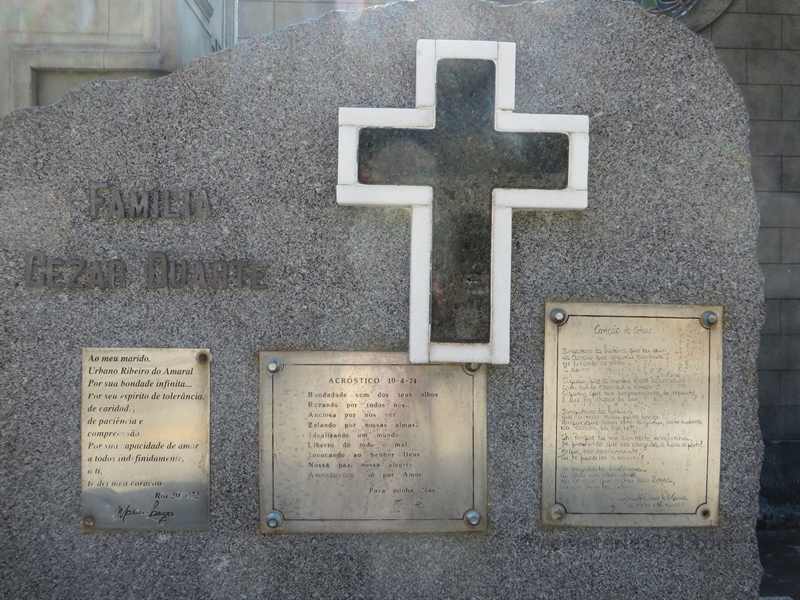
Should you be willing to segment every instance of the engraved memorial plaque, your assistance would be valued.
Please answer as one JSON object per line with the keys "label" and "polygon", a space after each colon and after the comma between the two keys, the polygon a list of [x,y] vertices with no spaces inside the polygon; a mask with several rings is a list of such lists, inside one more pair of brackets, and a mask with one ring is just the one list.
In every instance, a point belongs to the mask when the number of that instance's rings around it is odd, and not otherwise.
{"label": "engraved memorial plaque", "polygon": [[86,348],[83,350],[82,397],[82,523],[84,531],[117,530],[208,530],[209,523],[209,351],[204,349]]}
{"label": "engraved memorial plaque", "polygon": [[485,366],[455,365],[410,365],[404,353],[260,352],[261,451],[260,470],[261,491],[261,530],[265,533],[326,532],[470,532],[486,530]]}
{"label": "engraved memorial plaque", "polygon": [[546,306],[542,517],[544,525],[649,526],[710,526],[718,523],[722,345],[722,307],[561,303]]}

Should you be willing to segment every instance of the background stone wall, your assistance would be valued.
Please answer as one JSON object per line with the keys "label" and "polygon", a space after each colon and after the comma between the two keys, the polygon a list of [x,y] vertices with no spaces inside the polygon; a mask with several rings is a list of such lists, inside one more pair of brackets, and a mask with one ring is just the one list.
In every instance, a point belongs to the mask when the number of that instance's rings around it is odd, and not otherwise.
{"label": "background stone wall", "polygon": [[122,79],[133,76],[148,78],[159,77],[183,67],[192,60],[235,44],[236,1],[232,0],[1,0],[0,5],[0,117],[22,107],[50,104],[59,100],[68,89],[97,78]]}

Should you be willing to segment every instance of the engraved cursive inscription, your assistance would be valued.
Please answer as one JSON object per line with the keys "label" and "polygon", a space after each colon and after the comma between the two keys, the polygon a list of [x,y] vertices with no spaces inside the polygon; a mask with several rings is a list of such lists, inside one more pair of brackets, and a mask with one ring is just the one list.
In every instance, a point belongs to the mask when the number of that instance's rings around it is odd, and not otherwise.
{"label": "engraved cursive inscription", "polygon": [[157,521],[159,525],[163,525],[169,517],[173,517],[174,513],[170,511],[158,511],[156,510],[159,504],[159,500],[156,500],[152,509],[148,515],[146,519],[151,519]]}
{"label": "engraved cursive inscription", "polygon": [[170,511],[161,511],[157,510],[160,501],[156,500],[152,508],[148,514],[145,510],[140,510],[135,508],[131,508],[130,504],[125,507],[119,506],[115,509],[112,515],[112,520],[122,520],[123,523],[126,523],[126,519],[131,516],[147,516],[145,518],[157,521],[159,525],[163,525],[169,517],[174,517],[174,512]]}
{"label": "engraved cursive inscription", "polygon": [[125,509],[119,505],[112,515],[112,520],[122,520],[123,523],[125,523],[128,516],[144,515],[146,511],[131,508],[129,503]]}

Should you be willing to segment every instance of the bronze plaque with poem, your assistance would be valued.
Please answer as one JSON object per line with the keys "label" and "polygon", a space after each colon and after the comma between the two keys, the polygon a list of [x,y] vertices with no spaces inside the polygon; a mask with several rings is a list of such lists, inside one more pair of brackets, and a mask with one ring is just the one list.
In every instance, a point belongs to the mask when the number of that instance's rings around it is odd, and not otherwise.
{"label": "bronze plaque with poem", "polygon": [[82,417],[82,523],[84,531],[121,530],[206,530],[209,526],[209,372],[210,354],[207,349],[85,348],[83,352]]}
{"label": "bronze plaque with poem", "polygon": [[717,524],[721,417],[722,307],[561,303],[546,306],[542,517],[544,525],[651,526],[708,526]]}
{"label": "bronze plaque with poem", "polygon": [[443,532],[486,531],[485,365],[409,365],[406,354],[313,352],[260,352],[261,449],[261,528],[263,533],[424,531]]}

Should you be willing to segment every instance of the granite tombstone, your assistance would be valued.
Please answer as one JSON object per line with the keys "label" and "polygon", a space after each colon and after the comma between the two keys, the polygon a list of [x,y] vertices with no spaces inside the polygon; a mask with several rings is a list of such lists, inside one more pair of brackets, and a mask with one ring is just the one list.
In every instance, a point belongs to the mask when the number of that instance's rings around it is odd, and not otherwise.
{"label": "granite tombstone", "polygon": [[[757,598],[761,573],[754,529],[762,445],[757,424],[755,362],[762,311],[761,277],[755,255],[757,215],[749,169],[747,117],[741,96],[706,42],[681,25],[624,2],[569,0],[502,6],[479,0],[423,0],[337,13],[245,42],[160,80],[87,83],[53,106],[19,111],[0,121],[0,294],[2,309],[2,534],[0,592],[5,597],[107,597],[123,589],[133,597],[255,597]],[[561,336],[595,349],[573,334],[577,319],[554,335],[549,309],[585,304],[692,307],[721,316],[713,333],[721,338],[718,404],[709,403],[706,439],[718,443],[718,463],[686,471],[719,484],[711,520],[645,529],[646,521],[549,524],[543,476],[548,468],[545,341]],[[340,391],[276,384],[301,358],[382,356],[408,377],[437,363],[437,345],[488,343],[477,368],[485,380],[485,419],[466,420],[456,400],[453,433],[460,437],[451,471],[430,478],[450,484],[462,508],[481,507],[480,527],[472,532],[469,510],[458,530],[394,527],[356,535],[350,526],[294,535],[264,535],[283,518],[264,503],[265,490],[323,520],[360,515],[352,487],[277,486],[292,477],[292,461],[276,465],[276,488],[264,488],[265,440],[276,434],[289,455],[301,447],[299,430],[312,422],[276,395],[270,399],[284,429],[271,431],[263,403],[271,390],[313,395]],[[499,149],[464,201],[476,217],[459,221],[432,251],[422,341],[422,360],[407,359],[414,339],[414,211],[392,206],[359,207],[337,204],[337,184],[431,186],[434,222],[448,224],[457,206],[448,171],[485,169],[487,158],[476,161],[470,139],[460,144],[465,161],[442,161],[446,172],[431,176],[429,163],[410,152],[400,171],[386,147],[399,142],[447,155],[452,147],[427,133],[363,124],[358,169],[342,180],[339,109],[417,109],[419,40],[448,40],[515,45],[514,112],[526,115],[573,115],[589,117],[588,180],[571,185],[564,158],[583,129],[545,128],[533,142],[528,129],[510,145],[486,127],[480,145]],[[186,439],[195,466],[194,487],[176,490],[175,502],[201,502],[193,531],[167,532],[171,508],[130,518],[147,520],[150,531],[98,532],[80,506],[90,432],[97,434],[89,401],[92,356],[180,357],[177,375],[203,403],[187,423],[148,399],[143,435],[159,420],[171,432],[190,426]],[[585,210],[539,210],[504,216],[504,228],[492,239],[487,193],[498,186],[586,192]],[[506,339],[494,338],[496,265],[485,257],[500,236],[508,254]],[[542,165],[540,173],[519,172],[509,184],[500,171],[520,148]],[[500,56],[481,65],[449,64],[487,82]],[[108,421],[139,419],[103,392]],[[452,268],[446,248],[455,238],[472,262]],[[447,422],[430,403],[408,423]],[[471,285],[441,296],[438,284],[454,274]],[[430,503],[424,513],[457,521],[454,506]],[[161,373],[136,373],[136,386],[167,385]],[[422,439],[438,457],[438,429]],[[122,424],[106,423],[102,431],[123,435]],[[460,365],[450,365],[453,378],[471,377]],[[680,327],[663,326],[681,348]],[[682,412],[671,405],[662,413],[680,421]],[[461,129],[443,111],[443,128]],[[564,494],[564,507],[585,500]],[[91,381],[114,384],[117,373]],[[325,507],[323,493],[342,496]],[[338,412],[324,423],[347,422]],[[151,446],[138,454],[161,458]],[[606,371],[621,379],[619,364]],[[685,381],[676,391],[692,395]]]}

